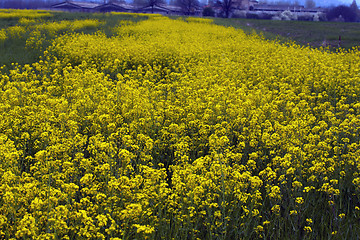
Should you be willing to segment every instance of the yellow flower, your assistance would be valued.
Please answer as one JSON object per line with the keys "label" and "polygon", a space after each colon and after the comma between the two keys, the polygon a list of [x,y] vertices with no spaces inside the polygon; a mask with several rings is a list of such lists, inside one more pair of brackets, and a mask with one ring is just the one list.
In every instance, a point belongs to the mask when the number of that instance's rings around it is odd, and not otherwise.
{"label": "yellow flower", "polygon": [[258,233],[260,233],[264,231],[263,226],[259,225],[255,228],[255,231]]}
{"label": "yellow flower", "polygon": [[300,205],[304,203],[304,201],[302,197],[297,197],[295,201],[296,203]]}
{"label": "yellow flower", "polygon": [[107,217],[105,215],[101,214],[97,216],[96,217],[97,221],[98,219],[98,226],[101,227],[105,226],[107,223]]}
{"label": "yellow flower", "polygon": [[281,199],[280,188],[279,186],[272,186],[271,189],[270,193],[267,195],[272,199]]}
{"label": "yellow flower", "polygon": [[274,205],[271,209],[272,212],[277,215],[280,213],[280,206],[278,205]]}
{"label": "yellow flower", "polygon": [[151,234],[152,233],[155,231],[154,227],[152,227],[148,225],[146,225],[134,224],[133,226],[137,228],[137,233]]}
{"label": "yellow flower", "polygon": [[[314,237],[325,238],[312,221],[322,216],[324,222],[334,221],[332,212],[322,212],[324,201],[337,213],[341,206],[336,203],[347,201],[340,193],[340,189],[349,189],[349,195],[356,195],[360,188],[359,139],[360,114],[359,91],[360,49],[333,51],[299,46],[293,43],[284,44],[264,39],[255,34],[249,35],[238,29],[217,26],[212,19],[188,18],[174,20],[165,16],[123,13],[86,14],[86,19],[58,20],[50,17],[63,15],[47,11],[0,9],[0,46],[6,52],[8,47],[18,42],[14,53],[32,49],[32,53],[40,53],[31,64],[16,63],[23,55],[11,55],[0,71],[0,190],[2,194],[0,208],[0,239],[15,237],[20,239],[47,238],[71,239],[76,234],[78,238],[91,239],[153,238],[159,235],[174,239],[185,234],[194,239],[210,236],[214,238],[241,236],[275,236],[284,231],[273,226],[279,219],[281,212],[293,216],[278,226],[293,226],[295,231],[313,232]],[[338,219],[350,219],[342,223],[356,222],[359,208],[351,201],[348,209],[356,209],[353,215],[347,211],[338,215]],[[292,223],[296,218],[305,219],[305,225]],[[312,219],[302,216],[307,212],[315,213]]]}
{"label": "yellow flower", "polygon": [[298,181],[294,181],[292,184],[293,188],[301,188],[302,187],[302,183]]}
{"label": "yellow flower", "polygon": [[291,210],[290,213],[290,215],[297,215],[297,211],[295,210]]}

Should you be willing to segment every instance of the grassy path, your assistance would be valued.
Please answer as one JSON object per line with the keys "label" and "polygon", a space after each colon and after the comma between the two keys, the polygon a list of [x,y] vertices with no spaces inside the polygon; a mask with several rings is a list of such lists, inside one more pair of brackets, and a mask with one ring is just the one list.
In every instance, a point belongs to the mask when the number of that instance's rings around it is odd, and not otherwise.
{"label": "grassy path", "polygon": [[240,28],[249,33],[255,30],[258,33],[262,33],[266,38],[271,39],[278,38],[283,41],[290,38],[291,39],[302,45],[310,45],[314,47],[320,47],[325,42],[333,47],[337,47],[339,42],[339,36],[341,36],[341,46],[348,49],[360,45],[360,23],[327,22],[317,22],[295,21],[274,21],[268,20],[246,19],[227,19],[215,18],[214,21],[217,24],[227,26],[231,26],[236,28]]}

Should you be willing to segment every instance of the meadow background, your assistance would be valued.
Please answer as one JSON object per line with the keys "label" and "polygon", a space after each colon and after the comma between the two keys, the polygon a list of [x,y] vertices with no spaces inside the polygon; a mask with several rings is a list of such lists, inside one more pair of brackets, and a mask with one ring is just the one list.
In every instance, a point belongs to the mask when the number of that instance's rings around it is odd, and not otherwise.
{"label": "meadow background", "polygon": [[293,239],[358,239],[360,235],[360,175],[360,127],[360,54],[357,48],[339,49],[315,48],[281,40],[268,40],[254,33],[248,34],[238,29],[216,25],[212,19],[190,18],[171,19],[158,15],[128,14],[72,14],[44,11],[0,10],[0,44],[1,48],[0,95],[0,238],[5,239]]}

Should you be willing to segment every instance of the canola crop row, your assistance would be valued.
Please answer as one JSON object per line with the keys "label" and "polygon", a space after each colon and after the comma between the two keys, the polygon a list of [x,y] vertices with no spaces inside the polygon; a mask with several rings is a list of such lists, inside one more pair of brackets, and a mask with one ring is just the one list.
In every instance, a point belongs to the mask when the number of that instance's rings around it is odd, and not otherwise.
{"label": "canola crop row", "polygon": [[15,19],[23,18],[34,19],[48,18],[53,17],[53,14],[51,12],[43,10],[34,10],[28,11],[30,10],[14,9],[0,9],[0,19],[4,20]]}
{"label": "canola crop row", "polygon": [[33,49],[41,48],[43,46],[43,42],[51,38],[51,39],[66,32],[67,33],[89,28],[92,29],[96,29],[104,23],[96,19],[75,20],[73,21],[65,20],[57,22],[44,22],[38,21],[27,17],[23,17],[19,19],[19,24],[17,25],[8,27],[0,30],[0,44],[4,44],[5,40],[21,39],[26,38],[26,47]]}
{"label": "canola crop row", "polygon": [[358,50],[331,52],[325,50],[267,41],[256,35],[246,35],[242,31],[215,25],[205,19],[174,20],[155,15],[148,20],[136,23],[121,22],[113,30],[114,35],[110,37],[101,31],[91,34],[68,32],[56,36],[39,61],[21,66],[14,63],[10,70],[2,69],[0,73],[0,237],[6,239],[273,239],[354,239],[359,238],[360,137],[360,55]]}

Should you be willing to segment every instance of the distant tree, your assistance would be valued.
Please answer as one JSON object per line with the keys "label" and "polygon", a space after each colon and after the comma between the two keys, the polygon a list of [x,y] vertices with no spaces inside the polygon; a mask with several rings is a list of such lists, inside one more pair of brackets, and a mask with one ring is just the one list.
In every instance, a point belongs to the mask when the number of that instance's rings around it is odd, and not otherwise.
{"label": "distant tree", "polygon": [[352,4],[350,5],[350,9],[351,8],[356,11],[360,10],[358,8],[358,6],[356,0],[353,0]]}
{"label": "distant tree", "polygon": [[[56,2],[56,1],[57,0],[0,0],[0,8],[6,8],[25,9],[30,9],[47,8]],[[59,2],[59,0],[57,1],[58,2]]]}
{"label": "distant tree", "polygon": [[305,5],[306,8],[315,8],[316,6],[316,4],[314,0],[306,0]]}
{"label": "distant tree", "polygon": [[203,16],[208,16],[213,17],[215,16],[215,12],[212,7],[205,7],[203,10]]}
{"label": "distant tree", "polygon": [[289,1],[283,0],[279,0],[275,2],[275,5],[277,5],[290,6],[291,5]]}
{"label": "distant tree", "polygon": [[356,21],[357,17],[357,14],[355,10],[350,7],[342,5],[340,5],[329,10],[326,15],[328,20],[333,20],[337,19],[342,18],[347,22],[352,22]]}
{"label": "distant tree", "polygon": [[65,1],[63,0],[46,0],[46,6],[48,6],[49,8],[49,6],[63,2]]}
{"label": "distant tree", "polygon": [[145,6],[147,1],[145,0],[133,0],[133,2],[131,2],[135,5],[140,6]]}
{"label": "distant tree", "polygon": [[207,3],[207,5],[212,6],[214,6],[216,1],[214,0],[208,0]]}
{"label": "distant tree", "polygon": [[227,18],[229,18],[230,14],[233,9],[234,1],[232,0],[219,0],[216,2],[216,6],[220,7],[222,10],[223,16]]}
{"label": "distant tree", "polygon": [[350,8],[354,10],[356,14],[356,19],[357,17],[356,21],[358,21],[360,17],[360,11],[357,4],[356,0],[353,0],[352,5],[351,3]]}
{"label": "distant tree", "polygon": [[154,11],[154,7],[157,5],[165,3],[165,1],[163,0],[133,0],[133,4],[138,6],[147,7],[151,7],[152,9],[152,14]]}
{"label": "distant tree", "polygon": [[187,15],[190,15],[194,13],[196,8],[199,6],[199,1],[197,0],[176,0],[176,5],[180,7],[181,7],[182,11]]}
{"label": "distant tree", "polygon": [[55,1],[49,1],[51,0],[46,1],[40,0],[34,0],[30,2],[30,8],[47,8],[51,6],[53,4],[55,4]]}
{"label": "distant tree", "polygon": [[9,0],[4,3],[5,6],[3,7],[8,8],[20,9],[23,8],[23,1],[21,0],[10,0],[9,2]]}

